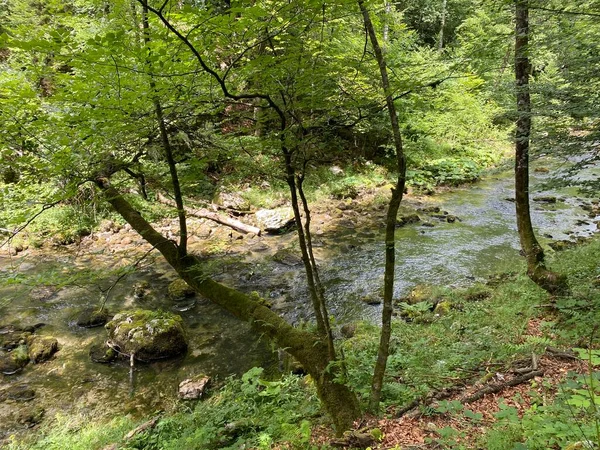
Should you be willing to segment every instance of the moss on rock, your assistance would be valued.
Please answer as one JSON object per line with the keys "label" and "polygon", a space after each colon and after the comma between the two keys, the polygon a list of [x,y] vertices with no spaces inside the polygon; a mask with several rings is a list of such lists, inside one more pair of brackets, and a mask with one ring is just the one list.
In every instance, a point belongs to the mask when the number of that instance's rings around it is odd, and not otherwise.
{"label": "moss on rock", "polygon": [[184,352],[188,348],[182,320],[180,316],[163,311],[135,310],[117,314],[105,326],[108,331],[110,340],[125,354],[134,354],[137,359],[144,361],[148,361],[176,356]]}
{"label": "moss on rock", "polygon": [[79,314],[77,321],[77,325],[81,327],[87,328],[91,328],[98,327],[105,325],[108,320],[110,316],[107,310],[100,310],[91,308],[83,311]]}
{"label": "moss on rock", "polygon": [[181,279],[177,279],[170,283],[168,287],[168,296],[174,301],[179,301],[191,297],[195,295],[194,289],[189,286],[185,281]]}
{"label": "moss on rock", "polygon": [[30,336],[27,341],[29,357],[33,363],[40,363],[49,360],[58,350],[58,341],[54,338],[50,336]]}

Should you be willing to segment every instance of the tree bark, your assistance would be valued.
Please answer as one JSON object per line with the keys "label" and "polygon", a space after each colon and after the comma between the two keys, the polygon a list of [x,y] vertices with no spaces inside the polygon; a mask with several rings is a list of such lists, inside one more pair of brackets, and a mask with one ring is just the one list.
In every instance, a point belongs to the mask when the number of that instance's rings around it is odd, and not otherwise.
{"label": "tree bark", "polygon": [[440,30],[438,40],[438,51],[442,52],[442,51],[444,47],[444,30],[446,22],[447,8],[447,0],[442,0],[441,22],[440,26]]}
{"label": "tree bark", "polygon": [[[175,160],[167,129],[165,122],[164,113],[159,97],[152,69],[152,65],[147,58],[146,63],[149,69],[150,87],[153,92],[153,102],[163,148],[169,169],[178,216],[179,222],[179,233],[180,237],[178,249],[182,256],[185,256],[187,252],[187,240],[188,236],[187,229],[187,224],[182,194]],[[147,51],[150,52],[150,38],[148,14],[149,9],[147,0],[142,0],[142,22],[144,43]]]}
{"label": "tree bark", "polygon": [[515,65],[517,108],[517,113],[515,143],[515,198],[517,223],[521,246],[527,261],[527,273],[530,278],[543,289],[552,294],[563,294],[568,291],[567,280],[565,276],[548,270],[545,264],[545,257],[543,249],[537,240],[533,229],[530,212],[529,177],[529,159],[531,124],[531,103],[529,83],[530,70],[529,53],[529,9],[528,0],[515,0],[516,5],[515,14],[516,21],[515,58]]}
{"label": "tree bark", "polygon": [[374,370],[369,403],[369,407],[373,412],[379,408],[382,387],[389,354],[389,344],[391,336],[391,322],[393,310],[393,297],[395,262],[395,237],[397,214],[404,192],[406,176],[406,163],[398,119],[393,97],[393,93],[389,83],[386,62],[380,46],[368,11],[363,0],[357,0],[363,16],[363,21],[371,42],[379,68],[388,111],[391,123],[396,153],[398,176],[395,187],[391,191],[391,196],[388,208],[386,220],[385,251],[384,296],[382,315],[382,328],[376,364]]}

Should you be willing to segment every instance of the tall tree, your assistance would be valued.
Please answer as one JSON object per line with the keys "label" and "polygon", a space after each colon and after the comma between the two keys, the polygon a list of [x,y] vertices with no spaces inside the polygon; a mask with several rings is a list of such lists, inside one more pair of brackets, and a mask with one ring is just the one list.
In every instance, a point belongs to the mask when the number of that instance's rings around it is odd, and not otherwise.
{"label": "tall tree", "polygon": [[515,142],[515,192],[517,225],[522,249],[527,261],[527,274],[537,284],[551,294],[558,294],[563,293],[568,289],[566,276],[547,270],[544,252],[535,235],[530,215],[529,174],[529,158],[531,127],[531,98],[529,84],[531,68],[529,57],[529,0],[516,0],[515,5],[515,64],[517,111]]}
{"label": "tall tree", "polygon": [[404,155],[400,127],[393,96],[393,91],[390,85],[386,60],[378,41],[377,35],[364,0],[357,0],[362,14],[365,28],[368,34],[380,72],[381,83],[385,96],[386,104],[392,129],[398,174],[395,187],[392,189],[386,219],[385,248],[384,297],[382,313],[382,326],[376,364],[374,369],[369,406],[370,410],[377,410],[380,402],[382,386],[387,364],[392,329],[391,324],[393,309],[393,294],[395,271],[395,235],[398,210],[403,196],[406,178],[406,159]]}

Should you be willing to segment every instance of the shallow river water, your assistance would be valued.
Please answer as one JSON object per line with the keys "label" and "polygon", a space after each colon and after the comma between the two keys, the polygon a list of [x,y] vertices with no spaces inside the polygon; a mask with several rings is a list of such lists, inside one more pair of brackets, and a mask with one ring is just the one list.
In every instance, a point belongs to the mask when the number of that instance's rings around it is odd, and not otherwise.
{"label": "shallow river water", "polygon": [[[35,402],[46,409],[46,417],[53,417],[56,412],[102,414],[125,412],[140,414],[170,408],[177,400],[177,384],[184,379],[203,372],[221,380],[229,375],[242,373],[257,364],[277,369],[278,360],[268,343],[252,333],[249,328],[207,301],[200,299],[188,310],[179,312],[184,319],[190,340],[188,353],[183,358],[136,366],[134,384],[130,384],[128,363],[124,361],[106,365],[91,363],[88,354],[90,345],[105,338],[105,329],[82,329],[75,324],[77,315],[82,308],[99,304],[101,292],[113,284],[117,276],[109,270],[136,258],[96,248],[93,253],[71,251],[0,258],[0,326],[10,324],[29,325],[45,323],[39,334],[55,336],[60,342],[60,350],[51,361],[37,366],[29,365],[19,374],[0,377],[0,390],[14,384],[27,384],[37,392]],[[495,272],[514,269],[521,261],[515,223],[511,172],[491,176],[473,186],[457,189],[422,200],[422,207],[438,206],[458,218],[453,224],[419,213],[432,227],[417,223],[397,229],[396,296],[406,295],[414,285],[424,283],[451,286],[468,285]],[[347,220],[345,225],[315,236],[315,251],[327,292],[330,308],[338,323],[361,319],[377,321],[381,306],[369,306],[360,299],[366,296],[376,296],[381,289],[383,276],[383,227],[379,224],[355,229]],[[283,236],[264,236],[235,244],[229,253],[227,263],[218,266],[214,277],[247,292],[256,291],[273,302],[275,308],[293,322],[311,319],[302,267],[294,260],[285,264],[273,261],[272,254],[282,248],[294,248],[294,233]],[[123,278],[111,291],[107,306],[112,312],[133,307],[178,309],[166,296],[167,285],[177,276],[159,257],[153,255],[140,264],[137,271]],[[532,196],[555,195],[560,201],[551,204],[532,202],[533,221],[543,243],[589,235],[597,230],[597,218],[589,218],[574,190],[567,189],[559,192],[532,192]],[[15,419],[16,410],[28,405],[0,402],[0,438],[20,429]],[[134,284],[147,282],[147,295],[141,300],[133,296]],[[548,175],[535,173],[533,186]]]}

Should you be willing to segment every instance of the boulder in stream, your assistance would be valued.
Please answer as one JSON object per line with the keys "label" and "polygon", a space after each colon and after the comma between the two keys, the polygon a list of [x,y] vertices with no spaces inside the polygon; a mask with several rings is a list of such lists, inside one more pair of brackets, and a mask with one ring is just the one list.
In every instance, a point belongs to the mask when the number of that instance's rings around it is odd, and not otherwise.
{"label": "boulder in stream", "polygon": [[0,373],[7,375],[12,375],[17,373],[23,369],[29,362],[29,358],[26,345],[21,345],[9,352],[0,352]]}
{"label": "boulder in stream", "polygon": [[277,251],[273,256],[273,260],[281,264],[292,267],[302,264],[302,259],[300,255],[296,252],[291,249],[284,248]]}
{"label": "boulder in stream", "polygon": [[77,319],[77,325],[84,328],[90,328],[99,327],[105,325],[109,319],[110,315],[108,311],[104,309],[100,310],[95,308],[89,308],[82,311],[79,315]]}
{"label": "boulder in stream", "polygon": [[196,293],[194,289],[187,284],[183,279],[177,279],[169,284],[168,289],[168,295],[171,300],[176,301],[181,301],[187,298],[193,297]]}
{"label": "boulder in stream", "polygon": [[17,348],[17,347],[26,343],[26,339],[31,335],[32,331],[34,331],[33,327],[26,327],[27,331],[23,328],[11,325],[0,327],[0,349],[5,350],[11,350]]}
{"label": "boulder in stream", "polygon": [[543,195],[541,196],[537,196],[533,198],[533,201],[541,203],[557,203],[557,196]]}
{"label": "boulder in stream", "polygon": [[34,364],[44,362],[50,359],[58,350],[58,342],[56,338],[49,336],[34,336],[29,337],[27,340],[28,352],[29,358]]}
{"label": "boulder in stream", "polygon": [[263,209],[259,210],[254,214],[258,225],[258,227],[271,234],[280,234],[290,230],[294,224],[294,217],[293,210],[288,207],[281,207],[283,208],[269,209]]}
{"label": "boulder in stream", "polygon": [[418,214],[409,214],[407,215],[403,215],[398,218],[396,223],[396,227],[402,227],[408,224],[411,224],[419,222],[421,220]]}
{"label": "boulder in stream", "polygon": [[211,378],[205,375],[199,375],[192,378],[183,380],[179,385],[179,398],[186,400],[193,400],[201,398],[210,384]]}
{"label": "boulder in stream", "polygon": [[187,342],[183,326],[183,321],[180,316],[162,311],[134,310],[117,314],[105,326],[108,331],[111,343],[123,353],[129,355],[134,354],[137,360],[148,361],[176,356],[186,351],[187,347]]}
{"label": "boulder in stream", "polygon": [[107,364],[115,360],[118,355],[116,351],[104,344],[93,344],[89,350],[89,355],[91,360],[96,363]]}

